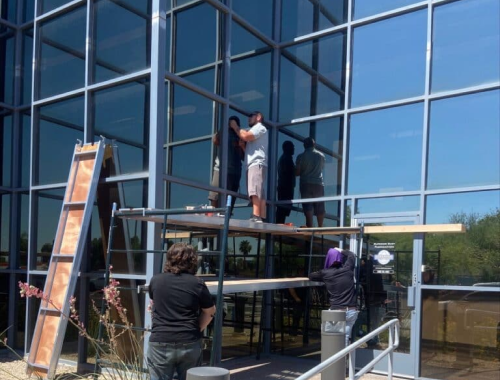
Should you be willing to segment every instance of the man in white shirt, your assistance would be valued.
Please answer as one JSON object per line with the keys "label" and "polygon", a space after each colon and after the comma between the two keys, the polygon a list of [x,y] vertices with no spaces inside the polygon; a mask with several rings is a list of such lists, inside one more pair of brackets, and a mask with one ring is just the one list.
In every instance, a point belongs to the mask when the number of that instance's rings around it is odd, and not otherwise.
{"label": "man in white shirt", "polygon": [[258,223],[262,223],[266,216],[266,195],[267,173],[268,139],[267,128],[262,124],[263,116],[261,112],[257,111],[249,115],[249,130],[243,130],[233,123],[231,127],[243,142],[246,155],[245,160],[247,167],[247,174],[248,194],[252,202],[253,212],[250,221]]}

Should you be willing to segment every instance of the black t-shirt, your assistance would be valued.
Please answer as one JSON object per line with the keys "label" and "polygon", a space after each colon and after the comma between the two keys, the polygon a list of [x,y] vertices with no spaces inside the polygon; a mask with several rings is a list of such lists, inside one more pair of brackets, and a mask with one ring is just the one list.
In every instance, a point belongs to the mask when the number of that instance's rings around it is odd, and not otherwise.
{"label": "black t-shirt", "polygon": [[153,306],[152,331],[150,338],[150,342],[158,342],[179,343],[191,342],[201,339],[201,334],[199,324],[200,309],[210,308],[214,305],[212,298],[203,280],[198,278],[191,274],[183,273],[177,275],[168,272],[153,276],[149,285],[149,293],[150,297],[154,302]]}
{"label": "black t-shirt", "polygon": [[321,281],[325,283],[329,295],[330,305],[333,308],[347,307],[348,306],[352,307],[356,306],[356,296],[354,278],[355,256],[353,252],[344,250],[342,254],[347,256],[346,262],[340,267],[336,268],[332,266],[332,267],[316,272],[310,274],[309,279],[313,281]]}

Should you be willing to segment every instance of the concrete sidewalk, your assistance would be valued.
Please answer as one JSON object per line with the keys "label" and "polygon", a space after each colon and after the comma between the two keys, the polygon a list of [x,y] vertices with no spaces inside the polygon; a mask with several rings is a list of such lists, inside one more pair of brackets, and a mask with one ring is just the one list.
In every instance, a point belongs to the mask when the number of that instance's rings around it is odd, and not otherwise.
{"label": "concrete sidewalk", "polygon": [[[256,360],[255,357],[248,357],[237,359],[232,359],[226,360],[221,363],[221,367],[229,369],[231,374],[231,380],[259,380],[263,379],[284,380],[292,380],[311,369],[318,364],[318,360],[312,360],[287,356],[271,355],[273,356],[263,357],[259,360]],[[368,374],[362,377],[362,380],[379,380],[386,379],[387,376]],[[316,380],[321,380],[321,375],[316,375],[311,379]]]}

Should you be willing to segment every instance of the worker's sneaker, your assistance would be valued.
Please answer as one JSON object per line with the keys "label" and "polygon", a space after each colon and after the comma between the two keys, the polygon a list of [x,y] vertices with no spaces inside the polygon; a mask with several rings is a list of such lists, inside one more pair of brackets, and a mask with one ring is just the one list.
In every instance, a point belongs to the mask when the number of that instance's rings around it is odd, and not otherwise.
{"label": "worker's sneaker", "polygon": [[254,215],[253,214],[249,220],[250,222],[259,223],[263,223],[263,221],[261,217]]}

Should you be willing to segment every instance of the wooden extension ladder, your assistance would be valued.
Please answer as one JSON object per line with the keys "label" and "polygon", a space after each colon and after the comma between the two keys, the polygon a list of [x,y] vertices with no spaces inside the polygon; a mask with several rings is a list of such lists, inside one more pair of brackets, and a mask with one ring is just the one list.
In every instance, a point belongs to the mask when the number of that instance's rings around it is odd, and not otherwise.
{"label": "wooden extension ladder", "polygon": [[46,299],[42,299],[32,340],[27,369],[28,374],[34,373],[42,378],[50,379],[54,377],[62,346],[68,321],[66,317],[70,311],[70,299],[75,289],[87,233],[89,226],[101,169],[104,157],[105,145],[104,140],[89,144],[76,144],[74,152],[69,177],[61,212],[45,285],[44,292]]}

